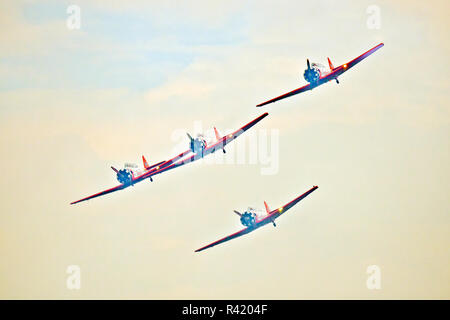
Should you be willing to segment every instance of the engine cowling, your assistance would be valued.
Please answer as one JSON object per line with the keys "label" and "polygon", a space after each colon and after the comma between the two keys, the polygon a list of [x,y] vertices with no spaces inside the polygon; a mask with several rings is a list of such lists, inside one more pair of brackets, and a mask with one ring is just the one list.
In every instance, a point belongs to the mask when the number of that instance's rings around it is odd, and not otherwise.
{"label": "engine cowling", "polygon": [[320,77],[320,72],[318,69],[314,68],[309,68],[305,70],[304,75],[304,79],[310,83],[313,83],[318,81]]}
{"label": "engine cowling", "polygon": [[198,139],[192,139],[190,143],[190,148],[192,152],[198,154],[202,154],[204,149],[206,148],[206,141],[205,141],[202,139],[196,138]]}
{"label": "engine cowling", "polygon": [[251,212],[246,212],[241,215],[240,220],[243,225],[247,227],[253,227],[256,223],[256,214]]}
{"label": "engine cowling", "polygon": [[116,176],[118,181],[123,184],[130,184],[132,180],[132,174],[130,170],[126,169],[122,169],[118,171]]}

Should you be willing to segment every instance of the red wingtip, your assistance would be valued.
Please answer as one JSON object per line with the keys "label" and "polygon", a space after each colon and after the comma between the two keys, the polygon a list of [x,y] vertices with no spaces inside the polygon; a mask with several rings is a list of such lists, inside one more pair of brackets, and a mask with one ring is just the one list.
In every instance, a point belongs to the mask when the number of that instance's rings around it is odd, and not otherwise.
{"label": "red wingtip", "polygon": [[375,48],[379,47],[380,48],[384,46],[384,43],[379,43],[378,45],[373,48]]}

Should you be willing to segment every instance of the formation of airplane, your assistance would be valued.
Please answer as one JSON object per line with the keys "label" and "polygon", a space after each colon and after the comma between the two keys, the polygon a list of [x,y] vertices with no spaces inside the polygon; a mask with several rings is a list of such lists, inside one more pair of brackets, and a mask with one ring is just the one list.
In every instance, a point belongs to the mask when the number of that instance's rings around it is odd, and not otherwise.
{"label": "formation of airplane", "polygon": [[304,72],[303,77],[308,83],[308,84],[282,95],[262,103],[258,104],[257,107],[260,107],[286,98],[306,91],[314,89],[314,88],[332,80],[334,80],[339,84],[338,76],[339,76],[373,53],[385,45],[381,43],[376,46],[352,60],[335,68],[329,58],[327,58],[329,66],[329,71],[323,65],[316,63],[310,64],[309,59],[307,59],[307,68]]}
{"label": "formation of airplane", "polygon": [[272,223],[275,228],[275,220],[300,201],[306,197],[318,188],[318,186],[314,186],[309,190],[304,193],[285,205],[276,209],[271,211],[269,207],[265,201],[264,202],[266,214],[262,216],[258,216],[257,212],[254,209],[250,208],[243,213],[241,213],[235,210],[234,211],[240,218],[240,222],[246,227],[241,230],[214,242],[194,251],[199,252],[217,245],[241,236],[249,233],[267,224]]}
{"label": "formation of airplane", "polygon": [[217,141],[211,145],[207,145],[206,141],[201,136],[194,139],[188,134],[190,140],[189,145],[189,149],[181,153],[172,159],[165,161],[161,161],[152,165],[148,164],[144,156],[142,156],[143,164],[143,170],[138,171],[128,167],[119,170],[113,167],[111,167],[116,174],[116,178],[120,184],[116,186],[97,193],[70,203],[74,204],[101,196],[127,188],[141,181],[146,180],[153,181],[152,177],[163,172],[179,167],[202,158],[207,155],[213,153],[218,150],[225,152],[225,146],[246,131],[252,127],[268,115],[268,113],[265,113],[233,132],[224,136],[220,136],[216,128],[214,128],[216,139]]}
{"label": "formation of airplane", "polygon": [[[184,165],[202,158],[218,150],[222,150],[226,154],[225,146],[266,117],[269,113],[265,113],[248,123],[232,133],[225,136],[220,136],[218,130],[214,127],[216,142],[210,145],[206,141],[201,134],[194,139],[188,132],[189,144],[189,149],[168,160],[149,165],[144,156],[142,155],[143,169],[137,169],[137,166],[127,165],[121,170],[111,167],[115,173],[116,177],[120,184],[116,186],[78,200],[70,203],[74,204],[98,197],[127,188],[141,181],[146,180],[153,181],[153,176]],[[257,105],[257,108],[312,89],[334,79],[339,84],[338,77],[364,59],[385,45],[381,43],[352,60],[335,68],[328,57],[329,70],[319,63],[311,63],[307,58],[307,68],[304,72],[303,76],[308,84],[282,95]],[[244,213],[234,210],[239,217],[241,223],[246,227],[239,231],[216,241],[194,251],[199,252],[225,242],[249,233],[267,224],[271,223],[276,227],[275,220],[300,201],[317,189],[319,187],[315,186],[290,202],[283,206],[271,211],[265,200],[264,203],[266,211],[263,215],[251,208],[247,209]]]}

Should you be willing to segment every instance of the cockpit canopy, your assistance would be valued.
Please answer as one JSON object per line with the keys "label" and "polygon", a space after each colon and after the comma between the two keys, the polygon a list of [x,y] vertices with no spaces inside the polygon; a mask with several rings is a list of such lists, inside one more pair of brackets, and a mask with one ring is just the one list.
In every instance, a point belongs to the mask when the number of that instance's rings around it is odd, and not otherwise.
{"label": "cockpit canopy", "polygon": [[311,62],[311,66],[314,68],[316,68],[320,70],[325,70],[325,66],[319,63],[317,63],[313,62],[312,64]]}

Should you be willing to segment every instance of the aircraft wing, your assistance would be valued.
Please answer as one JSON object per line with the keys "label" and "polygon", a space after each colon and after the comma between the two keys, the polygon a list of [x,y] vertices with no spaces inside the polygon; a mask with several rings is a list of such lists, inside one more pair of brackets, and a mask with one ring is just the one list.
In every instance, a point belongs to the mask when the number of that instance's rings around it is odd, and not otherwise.
{"label": "aircraft wing", "polygon": [[205,246],[196,250],[195,251],[195,252],[199,252],[211,247],[215,246],[219,244],[233,239],[239,237],[252,231],[256,229],[254,228],[245,228],[241,230],[223,238]]}
{"label": "aircraft wing", "polygon": [[[212,145],[206,147],[203,153],[203,157],[218,150],[222,149],[229,143],[235,139],[243,133],[252,127],[268,115],[267,112],[253,120],[234,132],[223,137],[219,141]],[[194,154],[187,158],[174,163],[168,166],[163,167],[156,171],[149,172],[145,174],[147,177],[159,174],[166,171],[179,167],[202,158],[202,155]]]}
{"label": "aircraft wing", "polygon": [[173,168],[174,164],[178,163],[179,160],[183,158],[190,153],[191,153],[191,149],[181,153],[175,157],[162,163],[161,165],[153,167],[152,165],[152,170],[150,170],[135,178],[138,182],[145,179],[157,174],[161,173],[167,170],[167,168]]}
{"label": "aircraft wing", "polygon": [[381,43],[367,51],[356,58],[344,64],[333,69],[333,71],[321,79],[319,81],[323,83],[335,78],[348,70],[372,54],[376,51],[384,46],[384,43]]}
{"label": "aircraft wing", "polygon": [[285,205],[279,208],[272,211],[269,215],[265,217],[261,220],[257,222],[259,226],[260,225],[263,225],[272,221],[277,218],[295,205],[300,201],[306,197],[318,188],[318,186],[317,186],[312,187],[312,188],[296,198]]}
{"label": "aircraft wing", "polygon": [[262,103],[257,105],[257,107],[259,107],[275,102],[288,97],[295,95],[308,90],[311,90],[311,84],[307,84],[303,86],[292,91],[277,97]]}
{"label": "aircraft wing", "polygon": [[174,163],[178,161],[180,159],[184,157],[188,154],[192,152],[191,151],[190,149],[183,152],[171,159],[162,163],[161,165],[155,167],[155,171],[156,171],[162,168],[169,166]]}
{"label": "aircraft wing", "polygon": [[234,132],[223,137],[213,145],[209,146],[205,149],[204,154],[207,154],[215,152],[215,151],[223,149],[226,145],[235,139],[243,133],[255,125],[260,121],[267,116],[268,116],[268,113],[266,112],[255,119],[251,121]]}
{"label": "aircraft wing", "polygon": [[70,203],[72,205],[77,203],[95,198],[101,196],[126,188],[128,186],[126,186],[122,184],[109,189],[108,189],[92,195],[81,199]]}

